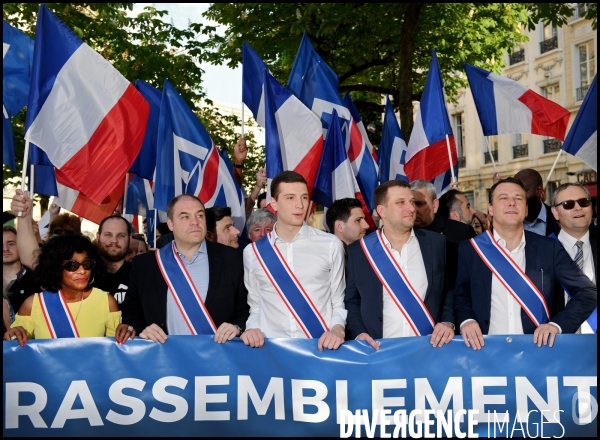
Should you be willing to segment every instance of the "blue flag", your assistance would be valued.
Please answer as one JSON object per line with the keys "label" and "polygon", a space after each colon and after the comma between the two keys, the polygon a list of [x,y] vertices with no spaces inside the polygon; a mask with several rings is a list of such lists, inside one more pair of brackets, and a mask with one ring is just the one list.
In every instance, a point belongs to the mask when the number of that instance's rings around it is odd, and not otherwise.
{"label": "blue flag", "polygon": [[157,152],[158,128],[162,92],[139,79],[135,81],[135,87],[142,95],[150,105],[150,112],[143,143],[140,151],[135,161],[131,167],[130,172],[134,173],[138,176],[153,181],[155,172]]}
{"label": "blue flag", "polygon": [[46,153],[34,144],[30,143],[29,150],[29,168],[27,172],[31,180],[31,167],[33,164],[34,174],[33,180],[34,184],[33,193],[48,196],[58,196],[58,191],[54,166],[50,161]]}
{"label": "blue flag", "polygon": [[242,101],[251,111],[255,119],[260,126],[264,128],[265,124],[264,71],[269,71],[268,67],[250,46],[244,42],[242,52],[242,62],[243,66],[242,77]]}
{"label": "blue flag", "polygon": [[409,181],[404,172],[404,165],[407,147],[403,134],[400,128],[388,95],[386,98],[386,107],[383,127],[378,159],[380,183],[384,183],[390,180],[400,180]]}

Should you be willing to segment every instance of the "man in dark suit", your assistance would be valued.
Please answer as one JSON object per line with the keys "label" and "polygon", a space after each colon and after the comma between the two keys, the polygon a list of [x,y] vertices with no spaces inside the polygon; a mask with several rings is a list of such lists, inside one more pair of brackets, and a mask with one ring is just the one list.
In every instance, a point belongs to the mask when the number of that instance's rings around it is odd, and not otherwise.
{"label": "man in dark suit", "polygon": [[[587,188],[575,183],[565,183],[558,187],[553,195],[552,206],[552,213],[555,219],[559,222],[561,230],[557,237],[569,255],[584,273],[593,283],[597,284],[596,276],[597,264],[597,240],[595,231],[589,230],[592,222],[592,209],[591,196]],[[581,333],[595,333],[586,320],[580,328]],[[558,295],[557,302],[561,301],[563,297],[563,290],[560,284],[557,288]],[[565,293],[565,300],[568,300],[568,293]]]}
{"label": "man in dark suit", "polygon": [[[424,230],[413,229],[416,215],[415,198],[408,183],[394,179],[381,185],[375,191],[376,209],[384,228],[348,246],[348,274],[344,305],[348,311],[347,322],[347,334],[350,339],[366,340],[377,350],[379,345],[374,339],[417,335],[414,324],[426,315],[419,313],[410,316],[413,324],[403,314],[410,309],[410,304],[423,304],[432,321],[429,328],[432,345],[441,347],[454,337],[454,323],[451,299],[446,296],[445,272],[445,239],[438,234]],[[401,288],[383,287],[383,279],[387,286],[393,286],[395,279],[387,278],[394,269],[389,267],[399,268],[413,289],[413,296],[400,294],[406,284],[394,284]],[[372,249],[385,249],[382,255],[387,254],[393,262],[373,257]],[[380,248],[371,248],[372,243]],[[419,300],[412,303],[417,295]]]}
{"label": "man in dark suit", "polygon": [[[533,341],[539,346],[553,343],[557,333],[573,333],[591,313],[596,305],[596,287],[578,268],[557,240],[540,236],[524,230],[523,222],[527,212],[526,193],[522,183],[514,178],[508,178],[495,183],[490,190],[488,210],[495,220],[493,236],[480,235],[471,242],[464,242],[459,247],[459,268],[454,294],[455,315],[466,345],[478,350],[484,345],[483,334],[534,334]],[[476,243],[482,244],[484,239],[497,244],[503,254],[509,256],[516,268],[514,273],[523,273],[544,297],[544,303],[534,293],[529,302],[523,294],[523,289],[514,289],[514,283],[522,277],[518,275],[511,278],[501,274],[505,279],[502,283],[491,269],[500,270],[499,259],[494,260],[484,253],[488,261],[487,265],[480,255],[482,247],[475,251]],[[562,311],[545,319],[543,314],[536,314],[531,310],[544,310],[541,306],[546,303],[545,310],[552,310],[555,299],[554,287],[556,280],[572,293],[572,299]],[[532,319],[521,307],[521,303],[528,305],[531,315],[540,322],[537,328]],[[519,297],[508,290],[507,286],[511,287]]]}
{"label": "man in dark suit", "polygon": [[[205,207],[197,197],[189,195],[181,195],[172,200],[167,207],[167,223],[174,236],[174,247],[168,244],[168,249],[176,252],[201,298],[217,330],[214,338],[216,342],[222,343],[242,334],[249,313],[247,302],[247,293],[243,279],[243,262],[241,253],[232,248],[205,240],[206,230]],[[193,334],[174,294],[168,286],[163,274],[164,268],[159,268],[156,252],[141,255],[133,260],[130,276],[128,293],[122,306],[123,322],[133,326],[140,337],[157,342],[164,342],[167,338],[167,334]],[[181,279],[181,274],[173,274],[173,278],[177,277]]]}
{"label": "man in dark suit", "polygon": [[463,241],[468,240],[476,235],[474,230],[469,224],[465,224],[451,219],[442,217],[438,214],[439,202],[436,193],[435,187],[431,182],[424,180],[416,180],[411,183],[411,188],[415,197],[416,211],[415,228],[425,229],[442,235],[446,238],[447,244],[446,243],[447,284],[449,289],[454,288],[458,266],[458,244]]}
{"label": "man in dark suit", "polygon": [[527,196],[527,200],[528,212],[524,222],[524,226],[525,230],[544,236],[548,236],[552,234],[558,234],[559,230],[558,224],[552,214],[549,206],[544,203],[545,199],[545,190],[543,186],[543,179],[538,171],[531,169],[525,169],[518,172],[514,177],[523,183]]}

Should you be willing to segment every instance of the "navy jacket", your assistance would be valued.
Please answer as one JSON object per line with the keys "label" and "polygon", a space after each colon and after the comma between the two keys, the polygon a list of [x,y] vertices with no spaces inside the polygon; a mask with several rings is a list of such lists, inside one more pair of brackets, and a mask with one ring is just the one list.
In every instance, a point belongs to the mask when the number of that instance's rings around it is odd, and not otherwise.
{"label": "navy jacket", "polygon": [[[348,311],[346,331],[349,339],[355,339],[360,333],[367,333],[375,339],[383,338],[383,287],[365,255],[359,241],[348,246],[347,280],[345,298],[345,306]],[[454,323],[452,298],[446,295],[446,239],[440,234],[421,229],[414,229],[415,235],[418,240],[424,262],[428,282],[428,286],[424,301],[435,322],[447,322]]]}
{"label": "navy jacket", "polygon": [[[562,295],[554,295],[554,288],[556,281],[569,290],[574,297],[565,308],[549,319],[561,327],[563,333],[574,333],[596,307],[597,299],[597,288],[583,273],[571,259],[558,240],[525,231],[525,273],[545,297],[549,310],[556,310],[554,302],[564,300]],[[488,334],[490,321],[492,273],[476,253],[471,243],[467,241],[459,244],[459,266],[454,295],[454,309],[458,325],[468,319],[476,319],[483,334]],[[523,310],[521,316],[524,334],[534,334],[535,325]]]}

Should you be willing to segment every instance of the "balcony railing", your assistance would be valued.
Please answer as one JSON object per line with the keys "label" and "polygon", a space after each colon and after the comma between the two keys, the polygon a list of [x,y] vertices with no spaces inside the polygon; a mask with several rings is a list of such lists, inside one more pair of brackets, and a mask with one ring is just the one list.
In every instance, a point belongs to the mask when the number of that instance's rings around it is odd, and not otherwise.
{"label": "balcony railing", "polygon": [[556,139],[548,139],[543,141],[544,147],[544,154],[548,153],[557,152],[561,149],[562,143],[562,142]]}
{"label": "balcony railing", "polygon": [[458,162],[459,168],[465,168],[466,166],[466,157],[462,156],[460,157],[458,157]]}
{"label": "balcony railing", "polygon": [[555,36],[551,38],[540,42],[540,53],[542,54],[552,50],[558,48],[558,41],[557,36]]}
{"label": "balcony railing", "polygon": [[513,158],[517,158],[528,157],[528,144],[521,144],[523,145],[519,145],[513,146]]}
{"label": "balcony railing", "polygon": [[[485,164],[492,163],[492,160],[490,156],[490,152],[485,152],[484,155],[484,162]],[[493,150],[491,151],[494,161],[498,162],[498,152],[497,150]]]}
{"label": "balcony railing", "polygon": [[510,62],[510,66],[524,61],[525,60],[524,55],[524,49],[521,49],[521,50],[514,52],[513,53],[509,55]]}
{"label": "balcony railing", "polygon": [[590,86],[586,85],[576,89],[577,99],[577,101],[582,101],[586,95],[589,87]]}

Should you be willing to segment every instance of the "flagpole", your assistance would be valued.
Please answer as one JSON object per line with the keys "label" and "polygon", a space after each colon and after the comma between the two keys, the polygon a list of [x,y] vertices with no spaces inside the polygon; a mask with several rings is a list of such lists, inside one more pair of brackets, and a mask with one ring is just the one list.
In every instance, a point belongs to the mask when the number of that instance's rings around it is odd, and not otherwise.
{"label": "flagpole", "polygon": [[157,209],[154,208],[154,236],[153,240],[154,248],[157,248],[157,242],[156,244],[157,239],[156,235],[157,227]]}
{"label": "flagpole", "polygon": [[[24,153],[22,170],[21,189],[23,192],[26,190],[25,183],[26,173],[28,164],[29,148],[29,144],[30,144],[29,140],[25,140],[25,146]],[[22,213],[20,210],[17,214],[17,217],[22,217]]]}
{"label": "flagpole", "polygon": [[449,158],[450,167],[451,173],[451,179],[452,183],[456,183],[457,181],[454,172],[452,158],[451,153],[451,149],[450,145],[449,138],[448,134],[446,134],[446,141]]}
{"label": "flagpole", "polygon": [[244,138],[245,136],[245,123],[244,114],[245,112],[244,107],[245,107],[243,102],[242,101],[241,116],[242,120],[241,133],[241,137]]}
{"label": "flagpole", "polygon": [[122,215],[125,215],[126,211],[127,199],[128,190],[129,176],[129,172],[127,172],[125,178],[125,188],[124,193],[123,206],[122,211],[123,209]]}
{"label": "flagpole", "polygon": [[33,164],[29,164],[30,168],[29,182],[29,188],[30,196],[33,200],[34,188],[34,166]]}
{"label": "flagpole", "polygon": [[559,159],[563,150],[561,148],[554,162],[548,175],[544,184],[543,188],[546,189],[550,179],[553,173]]}
{"label": "flagpole", "polygon": [[494,172],[496,175],[497,171],[495,161],[493,157],[492,153],[490,149],[490,144],[486,136],[484,136],[484,140],[485,139],[488,152],[489,155],[494,169]]}

